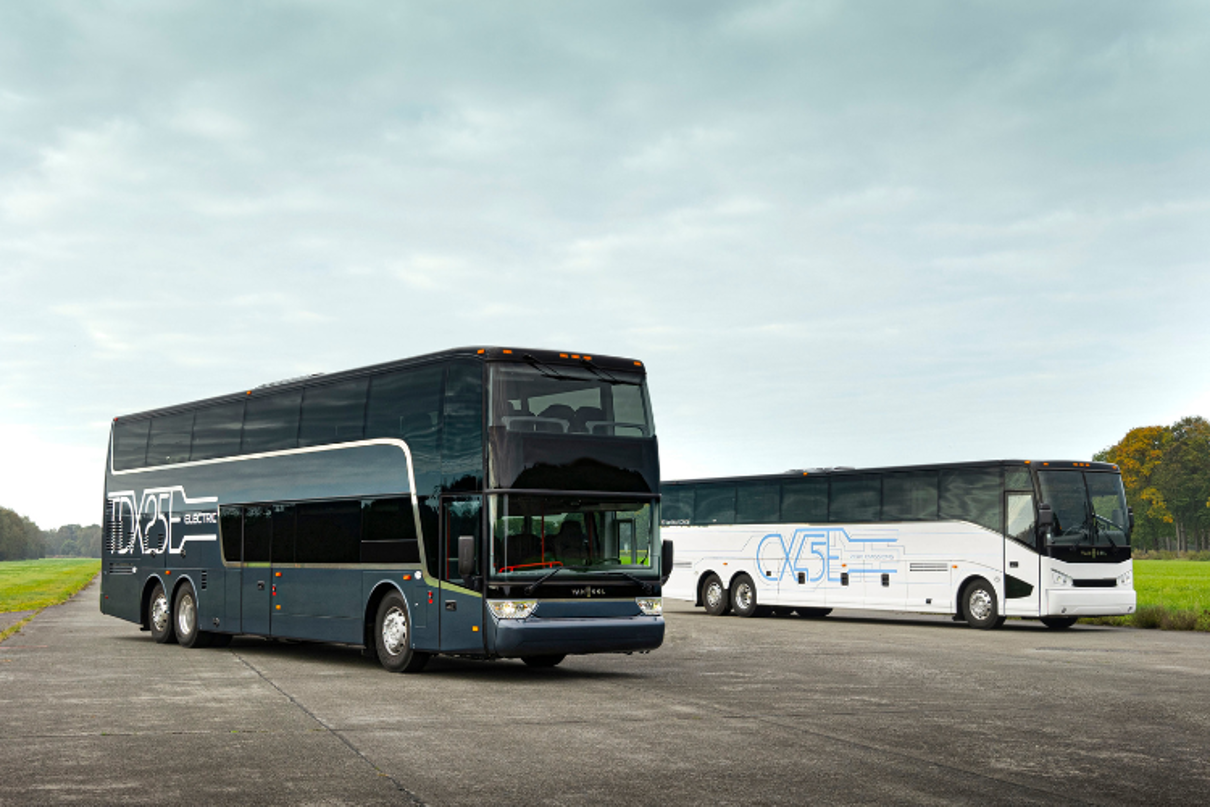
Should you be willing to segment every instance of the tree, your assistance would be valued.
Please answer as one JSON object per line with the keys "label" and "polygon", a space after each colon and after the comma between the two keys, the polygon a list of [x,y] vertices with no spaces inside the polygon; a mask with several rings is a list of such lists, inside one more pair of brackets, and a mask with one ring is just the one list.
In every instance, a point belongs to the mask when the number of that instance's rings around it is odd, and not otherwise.
{"label": "tree", "polygon": [[38,558],[43,556],[44,547],[41,530],[31,520],[5,508],[0,507],[0,561]]}

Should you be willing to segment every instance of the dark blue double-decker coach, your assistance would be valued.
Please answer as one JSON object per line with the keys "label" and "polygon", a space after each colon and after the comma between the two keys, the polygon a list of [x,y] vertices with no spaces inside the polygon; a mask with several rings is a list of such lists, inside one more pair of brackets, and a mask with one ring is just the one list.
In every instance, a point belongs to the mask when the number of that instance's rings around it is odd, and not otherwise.
{"label": "dark blue double-decker coach", "polygon": [[141,625],[157,642],[220,647],[239,634],[347,643],[366,647],[390,671],[419,671],[434,653],[521,659],[531,666],[555,666],[568,654],[650,651],[663,640],[661,585],[671,569],[671,545],[659,542],[659,460],[643,364],[637,360],[543,350],[463,348],[375,366],[265,385],[252,390],[114,419],[107,465],[101,611]]}

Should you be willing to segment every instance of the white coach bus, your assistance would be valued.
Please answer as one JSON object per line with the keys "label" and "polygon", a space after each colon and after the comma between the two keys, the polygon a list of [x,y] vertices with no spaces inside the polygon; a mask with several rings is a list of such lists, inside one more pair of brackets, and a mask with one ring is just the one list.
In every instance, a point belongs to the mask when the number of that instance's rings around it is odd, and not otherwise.
{"label": "white coach bus", "polygon": [[801,616],[825,616],[834,608],[950,614],[980,629],[999,627],[1008,616],[1036,618],[1053,629],[1069,628],[1081,616],[1126,615],[1136,608],[1129,537],[1133,522],[1117,467],[1099,462],[1003,461],[871,469],[825,469],[774,475],[661,483],[663,537],[676,543],[678,556],[663,595],[696,603],[714,616],[733,612],[745,617],[795,609]]}

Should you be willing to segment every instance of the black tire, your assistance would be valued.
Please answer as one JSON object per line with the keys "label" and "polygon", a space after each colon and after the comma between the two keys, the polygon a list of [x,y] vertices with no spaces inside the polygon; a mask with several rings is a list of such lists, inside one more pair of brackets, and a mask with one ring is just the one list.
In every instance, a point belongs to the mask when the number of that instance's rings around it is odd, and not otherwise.
{"label": "black tire", "polygon": [[175,631],[172,606],[162,584],[157,582],[152,590],[148,604],[147,624],[155,643],[166,644],[177,642]]}
{"label": "black tire", "polygon": [[1044,617],[1040,620],[1048,629],[1059,630],[1064,630],[1070,628],[1078,621],[1078,617]]}
{"label": "black tire", "polygon": [[173,623],[178,643],[187,648],[199,648],[209,646],[210,642],[210,636],[198,628],[198,611],[196,594],[191,583],[187,581],[179,586],[176,593],[173,611]]}
{"label": "black tire", "polygon": [[814,607],[800,607],[795,610],[801,618],[809,618],[813,619],[825,617],[831,613],[832,608]]}
{"label": "black tire", "polygon": [[404,600],[398,592],[391,592],[385,596],[379,605],[376,616],[374,637],[377,656],[381,665],[390,672],[419,672],[427,663],[430,654],[413,650],[411,641],[410,620]]}
{"label": "black tire", "polygon": [[565,659],[566,655],[540,655],[536,656],[524,656],[520,658],[527,666],[537,668],[551,668],[557,666]]}
{"label": "black tire", "polygon": [[723,585],[721,580],[717,574],[711,573],[703,580],[701,592],[701,599],[707,613],[713,616],[719,616],[727,614],[731,609],[729,593]]}
{"label": "black tire", "polygon": [[737,616],[748,618],[758,615],[757,594],[755,586],[751,578],[745,574],[740,574],[733,581],[731,588],[731,608]]}
{"label": "black tire", "polygon": [[961,602],[962,612],[968,624],[973,628],[985,630],[996,628],[1001,624],[998,602],[994,589],[986,580],[978,579],[968,585],[964,591]]}

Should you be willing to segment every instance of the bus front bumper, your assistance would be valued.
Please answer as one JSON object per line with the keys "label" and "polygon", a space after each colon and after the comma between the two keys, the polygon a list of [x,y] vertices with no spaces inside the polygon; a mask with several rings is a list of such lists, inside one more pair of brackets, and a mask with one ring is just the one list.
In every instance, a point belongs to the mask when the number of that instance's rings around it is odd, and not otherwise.
{"label": "bus front bumper", "polygon": [[618,618],[591,617],[583,618],[531,618],[523,620],[499,620],[494,626],[495,654],[501,657],[600,653],[645,652],[657,648],[662,644],[665,628],[664,618],[658,616],[637,616]]}
{"label": "bus front bumper", "polygon": [[1136,592],[1131,588],[1098,589],[1074,588],[1047,591],[1047,605],[1044,615],[1060,617],[1117,616],[1134,613],[1137,602]]}

